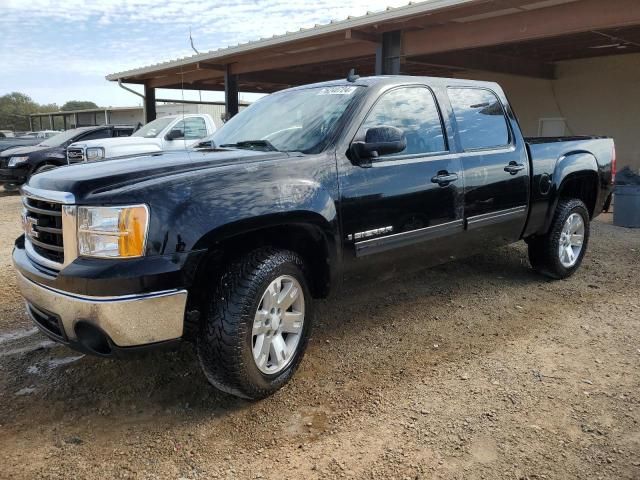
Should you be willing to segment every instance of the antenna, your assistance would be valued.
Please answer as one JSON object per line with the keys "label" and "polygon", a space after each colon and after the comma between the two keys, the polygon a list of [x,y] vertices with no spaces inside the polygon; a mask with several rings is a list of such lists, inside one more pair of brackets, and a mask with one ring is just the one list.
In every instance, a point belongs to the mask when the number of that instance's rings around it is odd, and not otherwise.
{"label": "antenna", "polygon": [[356,81],[361,77],[355,73],[355,68],[351,68],[349,72],[346,80],[352,83]]}
{"label": "antenna", "polygon": [[195,48],[193,40],[191,30],[191,26],[189,29],[189,38],[191,47],[194,51],[195,53],[199,55],[199,51]]}
{"label": "antenna", "polygon": [[[191,47],[197,55],[199,55],[199,51],[195,48],[192,36],[191,27],[189,27],[189,38]],[[199,90],[199,97],[201,103],[202,101],[201,90]]]}

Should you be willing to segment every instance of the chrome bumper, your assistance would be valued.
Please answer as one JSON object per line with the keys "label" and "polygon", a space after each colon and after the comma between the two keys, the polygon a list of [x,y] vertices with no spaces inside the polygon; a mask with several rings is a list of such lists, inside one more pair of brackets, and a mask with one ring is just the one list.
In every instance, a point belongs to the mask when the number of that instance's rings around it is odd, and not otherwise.
{"label": "chrome bumper", "polygon": [[186,290],[176,290],[137,295],[110,297],[94,297],[77,295],[49,288],[31,281],[16,271],[19,289],[27,302],[30,315],[39,327],[46,331],[46,327],[35,318],[32,309],[50,314],[57,318],[64,332],[64,339],[72,343],[78,340],[75,328],[78,322],[85,322],[97,327],[105,333],[117,347],[131,347],[177,339],[183,335],[184,318],[187,295]]}

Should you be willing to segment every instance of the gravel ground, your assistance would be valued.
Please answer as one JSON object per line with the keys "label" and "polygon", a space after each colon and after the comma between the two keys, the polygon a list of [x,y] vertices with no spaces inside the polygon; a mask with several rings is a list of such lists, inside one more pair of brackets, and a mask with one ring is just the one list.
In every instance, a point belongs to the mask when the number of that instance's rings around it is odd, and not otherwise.
{"label": "gravel ground", "polygon": [[2,478],[208,478],[345,478],[540,479],[575,478],[640,479],[640,232],[613,227],[607,214],[594,223],[590,250],[580,271],[568,281],[550,282],[529,270],[524,245],[516,244],[371,288],[352,289],[337,300],[320,302],[315,333],[295,380],[271,398],[252,404],[218,393],[206,383],[190,345],[127,362],[85,357],[48,341],[26,320],[9,261],[11,245],[18,232],[19,197],[0,197],[0,314],[0,441]]}

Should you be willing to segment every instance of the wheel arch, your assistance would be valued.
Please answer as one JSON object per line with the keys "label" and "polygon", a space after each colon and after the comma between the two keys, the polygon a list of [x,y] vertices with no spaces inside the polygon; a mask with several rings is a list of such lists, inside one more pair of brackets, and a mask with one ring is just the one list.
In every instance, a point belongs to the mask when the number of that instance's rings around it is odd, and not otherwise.
{"label": "wheel arch", "polygon": [[247,252],[266,246],[295,252],[303,258],[308,269],[307,278],[313,297],[320,298],[327,297],[337,278],[338,241],[336,241],[334,225],[319,213],[307,211],[299,211],[286,214],[272,214],[230,223],[214,229],[206,233],[196,243],[193,249],[207,252],[199,262],[194,278],[191,297],[198,304],[213,280],[218,277],[227,264]]}
{"label": "wheel arch", "polygon": [[581,200],[586,205],[590,218],[594,218],[596,204],[599,194],[598,165],[595,157],[592,153],[584,151],[577,151],[565,155],[559,159],[553,173],[553,188],[555,192],[547,213],[543,231],[547,232],[551,225],[557,206],[561,199],[574,198]]}

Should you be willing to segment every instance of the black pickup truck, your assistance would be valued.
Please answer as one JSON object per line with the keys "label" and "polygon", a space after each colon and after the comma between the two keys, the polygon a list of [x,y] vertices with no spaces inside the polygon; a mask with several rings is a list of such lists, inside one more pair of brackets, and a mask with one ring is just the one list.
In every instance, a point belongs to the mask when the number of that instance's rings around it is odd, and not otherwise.
{"label": "black pickup truck", "polygon": [[527,241],[532,267],[555,279],[570,277],[580,265],[587,247],[590,221],[599,213],[612,187],[615,152],[612,139],[596,137],[524,139],[505,95],[497,83],[399,76],[350,79],[294,88],[267,96],[240,113],[194,150],[64,167],[32,177],[23,190],[25,234],[16,241],[13,257],[19,285],[33,320],[49,337],[85,352],[107,357],[164,345],[183,339],[193,339],[204,372],[213,386],[248,399],[267,397],[291,378],[303,356],[313,321],[313,299],[326,297],[351,278],[365,279],[431,265],[520,240]]}

